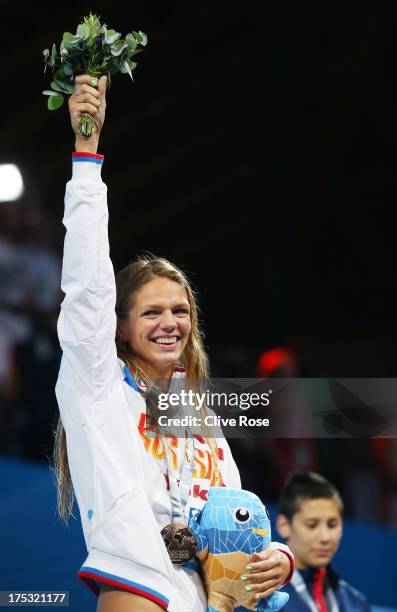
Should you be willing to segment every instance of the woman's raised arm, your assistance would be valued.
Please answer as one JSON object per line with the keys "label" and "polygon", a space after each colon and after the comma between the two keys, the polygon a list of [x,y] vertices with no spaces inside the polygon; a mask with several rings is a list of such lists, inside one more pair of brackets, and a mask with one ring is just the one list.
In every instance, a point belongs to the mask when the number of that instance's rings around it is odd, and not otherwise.
{"label": "woman's raised arm", "polygon": [[[117,364],[115,342],[116,317],[115,312],[115,300],[116,296],[114,272],[109,255],[108,230],[107,189],[101,178],[102,156],[97,154],[100,133],[104,122],[106,103],[105,97],[106,76],[98,81],[86,74],[76,77],[74,94],[69,97],[69,107],[72,127],[76,137],[72,179],[67,184],[65,198],[65,211],[63,222],[66,228],[62,274],[62,289],[65,294],[58,322],[58,334],[63,354],[60,376],[63,383],[94,399],[106,394],[115,378],[114,373]],[[89,138],[78,135],[78,123],[82,113],[93,115],[95,122],[94,134]]]}

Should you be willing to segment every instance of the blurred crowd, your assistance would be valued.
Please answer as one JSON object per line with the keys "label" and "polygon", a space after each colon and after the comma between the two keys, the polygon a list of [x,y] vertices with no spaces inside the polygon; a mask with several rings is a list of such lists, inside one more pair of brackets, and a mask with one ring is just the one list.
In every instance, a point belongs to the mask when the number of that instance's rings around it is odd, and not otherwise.
{"label": "blurred crowd", "polygon": [[40,209],[19,201],[0,204],[0,454],[42,460],[50,455],[53,422],[56,405],[54,389],[60,358],[60,351],[56,333],[56,324],[61,298],[60,280],[61,276],[61,261],[50,245],[51,228],[47,226]]}
{"label": "blurred crowd", "polygon": [[[264,492],[269,500],[275,501],[279,498],[286,474],[295,470],[304,472],[312,471],[324,474],[341,491],[345,504],[346,515],[358,521],[383,523],[397,528],[397,439],[393,437],[349,437],[333,435],[328,437],[315,435],[318,430],[313,419],[313,411],[308,408],[301,396],[293,397],[294,418],[284,429],[285,437],[250,438],[232,441],[232,448],[239,457],[239,465],[245,488],[252,490],[259,494]],[[279,379],[298,379],[306,374],[302,372],[299,357],[293,349],[285,347],[276,347],[261,354],[258,360],[256,374],[258,378]],[[294,428],[300,435],[294,435]],[[258,474],[264,475],[262,479],[258,478]]]}
{"label": "blurred crowd", "polygon": [[[43,461],[48,461],[52,452],[53,431],[57,408],[54,390],[61,354],[56,332],[56,326],[62,295],[60,287],[61,271],[61,260],[55,248],[51,246],[51,230],[38,208],[29,207],[22,203],[0,204],[0,455]],[[297,402],[295,415],[301,432],[304,423],[305,436],[295,437],[233,439],[231,445],[242,474],[243,487],[262,495],[265,490],[268,500],[277,500],[286,474],[293,470],[309,470],[322,473],[338,487],[346,503],[346,511],[349,516],[362,521],[374,521],[397,526],[397,441],[393,438],[370,437],[364,438],[329,438],[313,437],[307,411],[302,403]],[[276,347],[261,354],[257,362],[257,370],[248,374],[260,378],[298,378],[303,375],[297,353],[289,347]],[[221,366],[222,359],[218,360],[213,371],[216,375],[226,377],[239,376],[244,370],[245,355],[237,349],[228,351],[228,360]]]}

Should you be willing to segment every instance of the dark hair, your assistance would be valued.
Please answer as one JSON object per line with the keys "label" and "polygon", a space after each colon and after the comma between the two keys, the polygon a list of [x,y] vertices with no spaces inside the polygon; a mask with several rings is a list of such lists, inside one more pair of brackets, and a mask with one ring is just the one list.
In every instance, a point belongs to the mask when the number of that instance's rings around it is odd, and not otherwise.
{"label": "dark hair", "polygon": [[299,512],[302,500],[323,498],[332,499],[337,503],[342,514],[343,510],[343,501],[337,489],[329,481],[319,474],[312,472],[294,472],[289,475],[284,485],[278,503],[279,513],[285,515],[290,522],[295,513]]}

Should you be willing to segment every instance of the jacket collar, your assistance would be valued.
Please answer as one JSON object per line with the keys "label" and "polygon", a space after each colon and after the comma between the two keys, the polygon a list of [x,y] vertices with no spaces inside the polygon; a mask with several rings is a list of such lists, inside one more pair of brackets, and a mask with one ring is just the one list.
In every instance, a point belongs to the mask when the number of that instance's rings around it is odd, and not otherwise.
{"label": "jacket collar", "polygon": [[[141,377],[138,377],[137,380],[134,379],[129,369],[125,363],[121,362],[123,365],[123,369],[124,381],[136,391],[142,394],[146,392],[146,386]],[[174,367],[172,378],[179,378],[184,377],[185,373],[185,369],[180,363],[176,363]]]}

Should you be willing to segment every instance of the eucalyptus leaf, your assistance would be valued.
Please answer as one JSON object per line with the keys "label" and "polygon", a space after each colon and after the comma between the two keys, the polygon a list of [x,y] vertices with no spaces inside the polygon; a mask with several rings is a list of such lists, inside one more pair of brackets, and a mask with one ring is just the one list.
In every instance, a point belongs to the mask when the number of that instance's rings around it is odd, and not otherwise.
{"label": "eucalyptus leaf", "polygon": [[133,75],[132,77],[131,69],[128,62],[126,61],[125,60],[120,68],[120,72],[123,73],[128,73],[132,80],[133,80]]}
{"label": "eucalyptus leaf", "polygon": [[140,43],[142,46],[146,46],[148,41],[147,36],[144,32],[139,31],[140,39]]}
{"label": "eucalyptus leaf", "polygon": [[83,42],[79,39],[75,41],[72,41],[69,43],[64,44],[63,48],[67,50],[71,55],[74,54],[78,54],[82,52],[83,48]]}
{"label": "eucalyptus leaf", "polygon": [[112,55],[116,57],[121,55],[124,49],[128,48],[128,44],[125,42],[120,41],[116,41],[111,47],[111,51]]}
{"label": "eucalyptus leaf", "polygon": [[62,40],[62,44],[65,45],[73,41],[74,37],[74,36],[72,33],[68,32],[64,32]]}
{"label": "eucalyptus leaf", "polygon": [[64,97],[59,94],[49,96],[47,104],[49,110],[56,110],[62,106],[64,102]]}
{"label": "eucalyptus leaf", "polygon": [[74,86],[69,83],[65,81],[60,81],[56,79],[54,79],[51,84],[52,89],[53,89],[60,92],[70,94],[74,93]]}
{"label": "eucalyptus leaf", "polygon": [[66,79],[63,66],[54,72],[54,79],[60,82],[64,81]]}
{"label": "eucalyptus leaf", "polygon": [[121,37],[121,33],[116,32],[115,30],[110,29],[106,31],[105,36],[105,43],[109,45],[111,45],[115,42]]}
{"label": "eucalyptus leaf", "polygon": [[130,33],[126,35],[125,41],[127,42],[129,50],[135,50],[138,44],[134,36]]}
{"label": "eucalyptus leaf", "polygon": [[58,91],[47,90],[42,91],[42,94],[45,95],[49,96],[53,96],[60,95],[56,92]]}
{"label": "eucalyptus leaf", "polygon": [[82,42],[82,38],[77,35],[73,35],[73,37],[65,43],[65,46],[69,48],[74,47],[79,47],[80,43]]}
{"label": "eucalyptus leaf", "polygon": [[146,46],[148,41],[147,36],[144,32],[140,31],[138,32],[132,31],[133,34],[138,43],[142,45],[142,46]]}
{"label": "eucalyptus leaf", "polygon": [[51,86],[54,91],[55,89],[55,92],[63,92],[63,88],[62,87],[57,81],[53,80],[51,83]]}
{"label": "eucalyptus leaf", "polygon": [[66,49],[69,51],[74,48],[78,48],[81,39],[72,34],[68,32],[64,32],[64,36],[60,46],[60,49]]}
{"label": "eucalyptus leaf", "polygon": [[88,39],[89,35],[89,29],[87,24],[85,23],[81,23],[78,27],[76,33],[76,34],[80,39],[84,40]]}
{"label": "eucalyptus leaf", "polygon": [[73,75],[73,68],[71,64],[69,62],[65,61],[63,65],[64,72],[66,76],[69,76]]}

